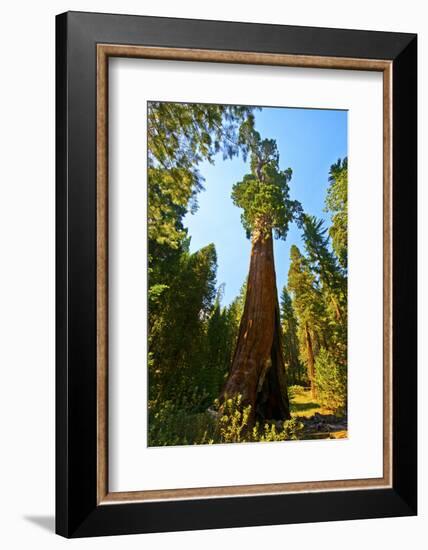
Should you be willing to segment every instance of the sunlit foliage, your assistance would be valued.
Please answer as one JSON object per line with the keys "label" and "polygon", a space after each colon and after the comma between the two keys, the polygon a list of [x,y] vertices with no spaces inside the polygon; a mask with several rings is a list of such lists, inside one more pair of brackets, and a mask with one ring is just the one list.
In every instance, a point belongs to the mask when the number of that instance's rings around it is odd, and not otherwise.
{"label": "sunlit foliage", "polygon": [[290,223],[301,210],[300,202],[291,200],[289,194],[289,184],[292,174],[292,169],[280,170],[279,165],[279,154],[275,140],[269,139],[261,139],[260,134],[254,130],[251,137],[251,173],[244,176],[243,180],[233,185],[232,196],[235,205],[243,209],[241,219],[248,237],[260,234],[267,236],[273,231],[275,237],[285,239]]}

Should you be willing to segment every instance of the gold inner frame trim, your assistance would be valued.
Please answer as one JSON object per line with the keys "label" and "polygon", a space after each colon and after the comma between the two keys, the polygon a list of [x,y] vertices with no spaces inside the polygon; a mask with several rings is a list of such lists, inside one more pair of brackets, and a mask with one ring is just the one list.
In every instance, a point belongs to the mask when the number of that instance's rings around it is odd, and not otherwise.
{"label": "gold inner frame trim", "polygon": [[[97,425],[97,503],[104,506],[110,503],[211,498],[305,492],[385,488],[392,486],[392,176],[392,62],[383,60],[370,60],[355,58],[345,58],[194,49],[98,44],[97,49],[97,222]],[[108,61],[109,57],[119,57],[263,65],[351,70],[377,71],[383,73],[383,406],[383,476],[379,478],[264,484],[234,486],[116,492],[109,492],[108,483]]]}

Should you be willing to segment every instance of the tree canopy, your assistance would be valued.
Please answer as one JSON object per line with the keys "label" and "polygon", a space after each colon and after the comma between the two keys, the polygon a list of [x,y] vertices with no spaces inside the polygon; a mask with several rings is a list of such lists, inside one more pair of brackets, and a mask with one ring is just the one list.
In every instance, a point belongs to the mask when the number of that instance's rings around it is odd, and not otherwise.
{"label": "tree canopy", "polygon": [[279,154],[275,139],[262,139],[257,131],[253,131],[249,140],[251,159],[251,173],[244,176],[243,180],[234,185],[232,191],[232,198],[235,205],[243,209],[241,219],[248,238],[261,236],[266,237],[273,232],[276,238],[285,239],[290,222],[301,212],[300,202],[291,200],[289,194],[289,184],[292,174],[291,168],[280,170],[279,165]]}
{"label": "tree canopy", "polygon": [[303,218],[303,233],[308,260],[313,271],[317,275],[318,281],[323,290],[325,297],[331,305],[338,321],[345,322],[345,315],[347,292],[346,293],[347,282],[345,274],[340,267],[336,257],[329,247],[329,238],[323,221],[313,216],[305,215]]}
{"label": "tree canopy", "polygon": [[224,159],[231,158],[242,152],[246,156],[249,146],[247,142],[248,129],[254,125],[253,108],[242,106],[156,102],[149,102],[147,127],[148,139],[148,237],[159,244],[166,244],[175,249],[186,235],[181,221],[188,208],[194,211],[197,207],[197,195],[203,188],[203,178],[198,169],[199,164],[204,160],[212,162],[216,153],[222,153]]}
{"label": "tree canopy", "polygon": [[329,231],[332,242],[333,249],[340,263],[344,269],[347,269],[347,246],[348,208],[348,161],[345,157],[343,160],[339,159],[336,163],[331,166],[329,176],[330,185],[327,191],[327,195],[325,201],[325,211],[332,213],[332,224]]}

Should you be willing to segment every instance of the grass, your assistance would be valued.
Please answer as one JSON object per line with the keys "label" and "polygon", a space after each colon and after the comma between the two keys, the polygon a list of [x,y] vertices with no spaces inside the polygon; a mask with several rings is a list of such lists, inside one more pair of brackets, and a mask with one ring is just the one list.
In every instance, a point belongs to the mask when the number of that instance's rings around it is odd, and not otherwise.
{"label": "grass", "polygon": [[316,413],[323,415],[327,415],[332,413],[332,411],[321,406],[312,398],[311,391],[303,388],[300,390],[295,389],[290,392],[290,401],[291,415],[293,416],[310,418]]}

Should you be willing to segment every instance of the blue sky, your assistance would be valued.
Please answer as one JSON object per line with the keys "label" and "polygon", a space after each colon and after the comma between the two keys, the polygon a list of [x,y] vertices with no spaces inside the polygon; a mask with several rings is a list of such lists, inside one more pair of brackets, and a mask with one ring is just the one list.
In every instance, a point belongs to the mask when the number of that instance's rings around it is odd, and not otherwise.
{"label": "blue sky", "polygon": [[[325,219],[327,227],[330,223],[330,216],[323,211],[330,166],[340,158],[347,156],[347,112],[333,110],[276,108],[265,108],[255,113],[256,122],[255,126],[263,138],[276,139],[279,152],[281,169],[292,168],[293,174],[290,184],[290,198],[299,200],[307,213]],[[217,284],[226,284],[222,304],[227,305],[236,297],[248,273],[251,246],[240,221],[241,209],[233,205],[231,197],[232,186],[250,171],[248,159],[246,164],[240,157],[225,161],[218,154],[213,165],[206,162],[200,165],[200,172],[205,179],[203,191],[198,196],[199,208],[195,214],[187,214],[184,221],[191,239],[190,248],[192,252],[210,243],[216,246],[218,263]],[[303,246],[300,231],[294,223],[290,227],[286,240],[276,240],[274,247],[278,293],[287,282],[290,248],[293,243],[303,250]]]}

